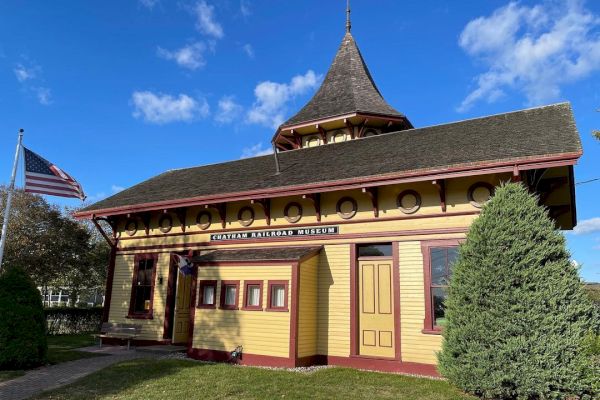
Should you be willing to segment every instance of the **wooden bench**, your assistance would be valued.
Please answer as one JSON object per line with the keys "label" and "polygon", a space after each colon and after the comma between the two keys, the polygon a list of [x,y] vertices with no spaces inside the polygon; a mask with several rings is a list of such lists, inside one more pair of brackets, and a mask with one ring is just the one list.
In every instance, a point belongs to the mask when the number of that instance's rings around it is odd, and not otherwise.
{"label": "wooden bench", "polygon": [[99,338],[99,346],[102,347],[102,338],[115,338],[120,339],[127,340],[127,348],[129,351],[130,347],[131,340],[136,338],[140,334],[142,329],[142,325],[136,324],[114,323],[103,323],[101,327],[100,334],[95,334],[94,336]]}

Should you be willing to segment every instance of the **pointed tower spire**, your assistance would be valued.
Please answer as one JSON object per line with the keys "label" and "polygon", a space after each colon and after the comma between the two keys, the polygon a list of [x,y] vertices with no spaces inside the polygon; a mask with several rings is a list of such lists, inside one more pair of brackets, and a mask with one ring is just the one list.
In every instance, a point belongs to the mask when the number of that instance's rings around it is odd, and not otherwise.
{"label": "pointed tower spire", "polygon": [[347,0],[346,19],[346,32],[349,33],[351,32],[351,20],[350,15],[351,11],[350,6],[350,0]]}

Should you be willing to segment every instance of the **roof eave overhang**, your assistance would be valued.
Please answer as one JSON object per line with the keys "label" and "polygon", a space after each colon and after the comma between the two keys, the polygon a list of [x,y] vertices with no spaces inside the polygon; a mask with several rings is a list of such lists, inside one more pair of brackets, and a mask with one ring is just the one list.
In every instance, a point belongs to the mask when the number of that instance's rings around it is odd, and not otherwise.
{"label": "roof eave overhang", "polygon": [[405,122],[410,123],[406,117],[402,115],[395,116],[380,114],[357,111],[352,113],[342,114],[332,116],[308,121],[296,124],[282,125],[278,128],[272,139],[272,143],[276,143],[280,135],[284,132],[290,132],[290,131],[312,126],[357,117],[367,118],[390,121]]}
{"label": "roof eave overhang", "polygon": [[78,212],[72,215],[78,219],[89,219],[182,207],[196,206],[235,201],[248,200],[267,197],[279,197],[308,194],[316,192],[328,192],[386,185],[470,176],[523,171],[532,169],[549,168],[575,165],[583,153],[580,151],[575,153],[565,153],[541,156],[535,156],[493,161],[478,162],[431,169],[409,171],[341,180],[249,191],[171,200]]}

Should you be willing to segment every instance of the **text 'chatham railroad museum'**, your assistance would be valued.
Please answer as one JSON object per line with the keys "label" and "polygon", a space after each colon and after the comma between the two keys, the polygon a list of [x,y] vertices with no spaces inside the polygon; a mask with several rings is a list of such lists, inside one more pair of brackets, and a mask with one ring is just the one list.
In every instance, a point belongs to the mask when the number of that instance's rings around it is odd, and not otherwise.
{"label": "text 'chatham railroad museum'", "polygon": [[[245,364],[289,367],[322,364],[436,375],[436,352],[440,350],[445,317],[443,304],[459,242],[497,186],[506,181],[521,181],[539,196],[560,229],[572,229],[576,220],[573,167],[583,152],[570,105],[565,103],[423,128],[414,128],[409,119],[386,102],[376,86],[347,25],[346,35],[317,94],[295,115],[279,127],[273,138],[278,154],[165,172],[76,213],[77,218],[107,221],[113,228],[112,249],[106,292],[105,322],[142,325],[138,344],[185,344],[190,357],[206,360],[231,361],[231,351],[238,350],[236,361]],[[183,257],[192,263],[181,268]]]}

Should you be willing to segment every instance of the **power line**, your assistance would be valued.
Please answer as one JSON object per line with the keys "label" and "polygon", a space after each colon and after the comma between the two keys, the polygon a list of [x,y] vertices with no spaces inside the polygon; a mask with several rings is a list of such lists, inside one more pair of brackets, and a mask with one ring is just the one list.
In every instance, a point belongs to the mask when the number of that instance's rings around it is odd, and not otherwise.
{"label": "power line", "polygon": [[597,181],[600,181],[600,178],[594,178],[594,179],[578,182],[577,181],[576,185],[580,185],[589,183]]}

